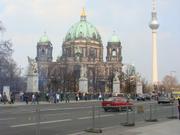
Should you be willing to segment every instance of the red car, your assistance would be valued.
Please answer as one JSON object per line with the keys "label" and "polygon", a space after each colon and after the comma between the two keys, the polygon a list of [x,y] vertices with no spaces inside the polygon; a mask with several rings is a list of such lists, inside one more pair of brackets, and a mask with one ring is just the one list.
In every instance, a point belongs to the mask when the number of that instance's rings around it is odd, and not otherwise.
{"label": "red car", "polygon": [[130,110],[128,109],[132,110],[133,103],[128,100],[127,98],[121,97],[111,97],[106,100],[102,101],[102,107],[106,113],[108,110],[114,110],[118,111],[127,110],[127,109]]}

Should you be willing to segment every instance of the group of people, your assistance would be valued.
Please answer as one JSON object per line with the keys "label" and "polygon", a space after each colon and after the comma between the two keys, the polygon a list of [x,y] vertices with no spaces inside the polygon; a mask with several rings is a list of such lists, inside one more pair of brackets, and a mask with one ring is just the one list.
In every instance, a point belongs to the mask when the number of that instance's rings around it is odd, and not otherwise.
{"label": "group of people", "polygon": [[[31,100],[32,101],[31,104],[35,104],[35,103],[39,104],[39,100],[40,96],[39,93],[32,93]],[[28,101],[25,102],[28,104]]]}
{"label": "group of people", "polygon": [[70,102],[70,93],[66,92],[66,93],[61,92],[59,93],[46,93],[46,96],[45,97],[47,102],[54,103],[58,103],[63,101],[68,102]]}
{"label": "group of people", "polygon": [[76,101],[83,100],[88,100],[88,93],[84,93],[78,92],[75,94],[75,99]]}
{"label": "group of people", "polygon": [[23,97],[20,97],[22,101],[25,101],[27,105],[31,100],[31,104],[35,104],[35,103],[39,104],[39,102],[40,98],[39,100],[40,96],[38,92],[34,93],[25,93],[21,96]]}
{"label": "group of people", "polygon": [[2,103],[6,104],[7,103],[14,104],[15,100],[15,94],[13,93],[10,94],[10,96],[9,98],[5,92],[2,94],[0,92],[0,103]]}
{"label": "group of people", "polygon": [[[77,92],[79,93],[76,93],[75,99],[77,100],[75,101],[84,100],[89,100],[87,99],[91,98],[92,95],[87,93],[83,93]],[[104,96],[101,92],[97,93],[99,94],[93,95],[93,99],[104,100]]]}
{"label": "group of people", "polygon": [[62,92],[49,92],[45,94],[45,98],[47,102],[52,103],[57,103],[65,101],[66,102],[70,102],[70,99],[72,99],[76,101],[85,100],[85,101],[87,100],[96,99],[100,100],[104,100],[104,96],[101,92],[99,93],[94,94],[86,93],[77,92],[75,93],[66,92],[60,91]]}

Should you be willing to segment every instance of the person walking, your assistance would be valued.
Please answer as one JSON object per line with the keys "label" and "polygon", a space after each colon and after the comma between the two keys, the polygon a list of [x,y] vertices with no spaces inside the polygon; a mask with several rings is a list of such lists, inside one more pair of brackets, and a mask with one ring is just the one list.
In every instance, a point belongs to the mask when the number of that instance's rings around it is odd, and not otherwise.
{"label": "person walking", "polygon": [[46,101],[49,102],[49,93],[46,93]]}
{"label": "person walking", "polygon": [[7,101],[8,101],[6,93],[4,91],[3,96],[3,102],[5,105]]}
{"label": "person walking", "polygon": [[60,93],[60,98],[61,102],[64,101],[64,92],[62,90]]}
{"label": "person walking", "polygon": [[60,97],[59,93],[56,93],[56,103],[59,103],[60,99]]}
{"label": "person walking", "polygon": [[37,104],[39,104],[40,96],[41,95],[37,92],[36,91],[35,97]]}
{"label": "person walking", "polygon": [[10,104],[14,104],[15,100],[15,94],[13,93],[11,93],[10,98]]}
{"label": "person walking", "polygon": [[180,98],[178,98],[178,107],[179,119],[180,121]]}
{"label": "person walking", "polygon": [[66,92],[65,95],[66,99],[66,103],[69,103],[70,99],[69,98],[69,92]]}
{"label": "person walking", "polygon": [[23,96],[26,103],[27,105],[29,101],[29,95],[28,97],[27,93],[24,93],[24,96]]}
{"label": "person walking", "polygon": [[35,99],[36,101],[35,94],[33,92],[32,97],[32,103],[30,104],[35,104]]}
{"label": "person walking", "polygon": [[79,94],[77,92],[75,97],[76,101],[80,100],[79,99]]}
{"label": "person walking", "polygon": [[102,99],[102,95],[100,91],[98,98],[101,102]]}
{"label": "person walking", "polygon": [[2,101],[2,96],[0,92],[0,104]]}

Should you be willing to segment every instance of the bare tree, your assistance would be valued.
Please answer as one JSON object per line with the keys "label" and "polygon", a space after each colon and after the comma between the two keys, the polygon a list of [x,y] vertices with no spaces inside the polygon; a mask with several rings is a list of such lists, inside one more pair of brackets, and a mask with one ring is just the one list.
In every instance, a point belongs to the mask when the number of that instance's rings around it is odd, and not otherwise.
{"label": "bare tree", "polygon": [[135,94],[136,84],[136,76],[137,74],[134,66],[132,65],[126,65],[126,68],[122,76],[122,80],[124,83],[123,82],[124,86],[124,91],[127,93]]}
{"label": "bare tree", "polygon": [[[0,90],[2,90],[2,87],[6,85],[10,86],[11,90],[17,89],[21,89],[19,88],[25,84],[21,82],[24,82],[22,78],[20,78],[21,69],[19,68],[18,67],[15,61],[13,60],[12,55],[13,51],[12,46],[12,42],[11,44],[10,40],[5,40],[1,39],[0,42]],[[5,29],[3,26],[1,20],[0,22],[0,32],[3,33]]]}
{"label": "bare tree", "polygon": [[166,91],[172,91],[176,86],[177,88],[178,83],[176,77],[175,77],[171,75],[166,75],[163,79],[163,81],[162,82],[164,87]]}

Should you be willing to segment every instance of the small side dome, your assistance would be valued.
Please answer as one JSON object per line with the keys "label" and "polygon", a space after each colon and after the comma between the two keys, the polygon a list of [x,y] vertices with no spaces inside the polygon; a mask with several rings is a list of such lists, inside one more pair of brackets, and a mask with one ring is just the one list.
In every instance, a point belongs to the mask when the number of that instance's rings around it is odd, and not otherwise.
{"label": "small side dome", "polygon": [[44,33],[44,35],[40,37],[39,43],[40,42],[41,43],[45,43],[50,42],[46,33]]}
{"label": "small side dome", "polygon": [[120,40],[118,36],[117,36],[115,32],[113,32],[113,34],[109,41],[107,42],[120,42]]}

